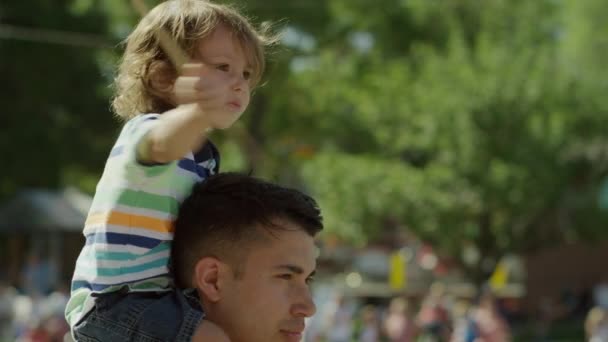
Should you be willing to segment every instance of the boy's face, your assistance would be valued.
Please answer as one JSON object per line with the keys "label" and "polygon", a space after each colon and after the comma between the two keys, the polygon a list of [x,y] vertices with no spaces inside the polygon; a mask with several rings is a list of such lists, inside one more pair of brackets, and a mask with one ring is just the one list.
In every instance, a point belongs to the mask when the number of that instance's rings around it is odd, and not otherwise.
{"label": "boy's face", "polygon": [[219,106],[208,112],[210,123],[213,128],[222,129],[228,128],[238,120],[249,104],[250,98],[250,83],[249,78],[253,72],[241,43],[227,27],[220,25],[208,36],[199,43],[196,53],[195,62],[201,62],[210,69],[209,74],[201,75],[201,77],[207,77],[215,82],[213,96],[219,96]]}
{"label": "boy's face", "polygon": [[248,250],[242,266],[242,274],[237,278],[228,276],[223,283],[221,299],[216,303],[212,312],[208,312],[209,318],[214,321],[226,331],[233,342],[245,342],[300,341],[305,325],[305,318],[313,315],[316,309],[312,299],[309,284],[316,267],[316,249],[313,238],[292,224],[285,225],[295,230],[285,230],[273,231],[272,235],[261,230],[259,234],[265,234],[268,242],[256,243]]}

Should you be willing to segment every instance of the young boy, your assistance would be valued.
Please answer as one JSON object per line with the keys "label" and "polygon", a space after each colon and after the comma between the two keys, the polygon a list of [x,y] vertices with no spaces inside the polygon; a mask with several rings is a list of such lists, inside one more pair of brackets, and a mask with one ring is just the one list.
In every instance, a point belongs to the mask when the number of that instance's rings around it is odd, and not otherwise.
{"label": "young boy", "polygon": [[[173,223],[180,203],[188,194],[193,185],[218,172],[219,156],[217,149],[205,138],[208,130],[229,128],[248,107],[251,89],[259,82],[265,66],[263,49],[270,41],[254,29],[246,19],[233,9],[201,0],[170,0],[159,5],[144,17],[129,37],[116,82],[116,95],[113,101],[113,109],[119,117],[127,120],[109,156],[84,228],[86,243],[77,261],[72,283],[71,297],[66,309],[66,316],[76,340],[109,341],[189,341],[203,316],[196,298],[175,289],[168,267],[169,252],[173,235]],[[158,28],[163,29],[188,53],[192,63],[183,66],[179,75],[154,36]],[[209,336],[222,332],[206,321],[201,327],[208,327]],[[205,337],[205,329],[199,330],[196,335]]]}

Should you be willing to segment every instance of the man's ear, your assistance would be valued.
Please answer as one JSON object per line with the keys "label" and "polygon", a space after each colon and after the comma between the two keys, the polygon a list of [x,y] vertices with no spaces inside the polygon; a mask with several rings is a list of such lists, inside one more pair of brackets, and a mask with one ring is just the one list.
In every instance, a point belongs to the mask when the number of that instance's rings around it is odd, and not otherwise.
{"label": "man's ear", "polygon": [[212,257],[204,257],[197,262],[194,268],[193,282],[197,289],[205,295],[206,299],[212,302],[216,302],[220,300],[221,296],[222,285],[224,284],[225,266],[223,263],[216,258]]}

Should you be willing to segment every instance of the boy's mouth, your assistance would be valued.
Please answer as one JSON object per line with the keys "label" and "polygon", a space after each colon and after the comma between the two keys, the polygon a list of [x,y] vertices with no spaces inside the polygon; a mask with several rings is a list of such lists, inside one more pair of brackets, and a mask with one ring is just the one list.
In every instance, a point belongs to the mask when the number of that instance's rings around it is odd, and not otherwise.
{"label": "boy's mouth", "polygon": [[227,105],[232,108],[235,109],[240,110],[242,106],[240,102],[236,101],[229,101]]}

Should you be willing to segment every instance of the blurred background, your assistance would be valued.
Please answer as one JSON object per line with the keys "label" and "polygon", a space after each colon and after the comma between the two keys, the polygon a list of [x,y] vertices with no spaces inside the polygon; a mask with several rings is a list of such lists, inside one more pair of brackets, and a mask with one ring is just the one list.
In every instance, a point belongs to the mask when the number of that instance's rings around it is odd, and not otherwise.
{"label": "blurred background", "polygon": [[[210,137],[221,147],[223,171],[243,171],[304,190],[320,201],[326,227],[320,238],[319,276],[313,289],[319,311],[308,325],[305,341],[585,341],[608,341],[608,267],[608,70],[608,2],[604,0],[245,0],[235,3],[258,24],[269,20],[282,35],[282,43],[270,55],[266,84],[256,91],[247,113],[237,127]],[[0,4],[0,154],[3,160],[0,170],[0,340],[61,341],[67,329],[62,317],[73,266],[83,242],[82,227],[97,181],[121,124],[108,109],[114,72],[122,50],[122,42],[139,18],[127,0],[3,0]]]}

